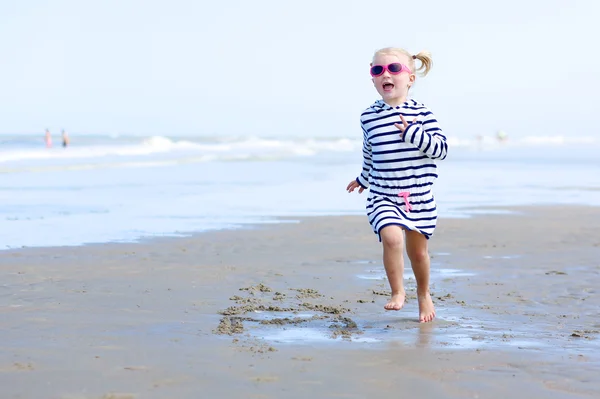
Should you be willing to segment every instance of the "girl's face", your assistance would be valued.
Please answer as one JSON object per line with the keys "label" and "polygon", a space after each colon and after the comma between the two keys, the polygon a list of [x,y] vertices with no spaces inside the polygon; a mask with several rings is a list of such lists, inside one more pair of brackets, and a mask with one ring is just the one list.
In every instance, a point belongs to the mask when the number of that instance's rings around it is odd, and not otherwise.
{"label": "girl's face", "polygon": [[410,73],[404,69],[399,73],[395,74],[390,72],[386,66],[396,63],[402,64],[407,68],[409,64],[409,60],[407,56],[402,54],[395,55],[387,54],[380,54],[375,57],[371,66],[383,66],[383,74],[371,77],[377,91],[386,103],[393,106],[400,105],[405,101],[408,94],[408,90],[415,80],[415,76],[411,71]]}

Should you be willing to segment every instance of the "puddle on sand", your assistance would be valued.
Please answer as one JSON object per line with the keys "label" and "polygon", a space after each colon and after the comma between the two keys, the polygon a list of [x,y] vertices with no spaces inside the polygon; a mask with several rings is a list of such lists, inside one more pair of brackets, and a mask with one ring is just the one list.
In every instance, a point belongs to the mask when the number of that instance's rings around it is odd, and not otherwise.
{"label": "puddle on sand", "polygon": [[331,340],[330,336],[324,333],[325,332],[318,329],[310,328],[284,328],[286,329],[273,331],[260,337],[268,341],[287,343],[297,343],[320,342],[326,342]]}
{"label": "puddle on sand", "polygon": [[[475,276],[475,273],[469,272],[464,271],[459,269],[443,268],[431,268],[431,278],[434,279],[437,277],[443,278],[456,277],[464,277]],[[356,275],[357,278],[367,280],[386,280],[387,278],[383,267],[380,269],[374,269],[366,270],[365,273]],[[409,267],[409,270],[405,270],[404,275],[404,279],[414,279],[414,276],[412,272]]]}
{"label": "puddle on sand", "polygon": [[[357,327],[347,329],[349,333],[345,335],[335,331],[345,329],[340,321],[319,318],[317,314],[310,313],[262,312],[253,312],[244,316],[253,319],[244,321],[244,333],[272,344],[306,345],[325,344],[368,344],[379,345],[392,343],[436,349],[472,350],[477,349],[494,349],[510,347],[526,350],[547,350],[556,345],[537,340],[525,331],[505,333],[503,329],[495,328],[495,322],[481,321],[481,326],[474,327],[470,318],[445,315],[441,308],[434,323],[421,324],[407,315],[384,313],[373,319],[367,320],[352,318]],[[137,336],[148,339],[153,337],[163,342],[169,341],[192,346],[198,335],[200,323],[168,322],[107,331],[103,335],[110,336]],[[286,318],[295,322],[286,324],[262,324],[261,321],[274,321]],[[570,349],[579,351],[586,350],[577,344],[585,341],[572,340]],[[547,335],[544,340],[553,338]],[[417,309],[406,309],[410,312]]]}
{"label": "puddle on sand", "polygon": [[379,342],[379,339],[366,336],[360,327],[352,320],[348,318],[331,319],[309,312],[303,313],[256,311],[246,315],[249,319],[245,320],[244,327],[246,331],[256,338],[260,338],[267,341],[282,343],[296,344],[319,343],[342,341],[369,343]]}
{"label": "puddle on sand", "polygon": [[442,337],[438,337],[437,347],[438,346],[443,348],[454,349],[458,348],[463,349],[480,349],[484,347],[489,341],[485,340],[465,334],[457,333],[452,334],[447,334]]}
{"label": "puddle on sand", "polygon": [[[368,270],[363,274],[356,275],[357,278],[365,280],[388,280],[384,269],[378,269],[376,270]],[[406,271],[406,269],[403,275],[404,279],[414,279],[414,276],[410,270]]]}
{"label": "puddle on sand", "polygon": [[[318,314],[308,313],[288,314],[276,312],[255,312],[247,315],[253,320],[246,320],[244,324],[246,333],[253,337],[267,341],[271,344],[293,344],[298,345],[352,343],[375,344],[398,343],[402,345],[428,347],[440,349],[448,348],[457,349],[474,349],[496,344],[491,340],[481,340],[482,333],[473,331],[462,326],[456,317],[439,317],[432,324],[422,324],[405,314],[384,312],[372,319],[366,320],[353,317],[351,321],[355,326],[339,326],[344,323],[339,320],[321,319]],[[289,318],[287,323],[280,323],[276,321]],[[274,321],[274,323],[264,323],[264,321]],[[412,312],[417,308],[406,310]]]}
{"label": "puddle on sand", "polygon": [[[567,339],[554,331],[540,331],[540,326],[515,323],[508,324],[503,320],[491,318],[489,314],[473,309],[439,307],[435,322],[422,324],[413,317],[417,311],[416,303],[408,303],[404,312],[379,312],[360,315],[346,313],[338,316],[323,315],[318,312],[275,312],[267,311],[251,312],[243,315],[243,329],[231,337],[248,337],[262,341],[268,345],[366,345],[370,349],[386,348],[389,344],[438,350],[517,350],[560,354],[566,350],[596,359],[600,342],[592,337]],[[179,328],[178,335],[184,333]],[[172,325],[170,333],[175,332]]]}
{"label": "puddle on sand", "polygon": [[265,320],[282,319],[287,318],[292,319],[296,318],[303,319],[309,319],[317,315],[313,313],[304,313],[282,312],[278,312],[275,315],[274,312],[263,311],[259,311],[255,310],[254,312],[249,315],[256,320]]}
{"label": "puddle on sand", "polygon": [[302,345],[352,343],[375,344],[381,345],[390,343],[438,349],[480,349],[486,347],[502,346],[496,338],[484,339],[482,333],[469,330],[454,321],[439,318],[432,324],[421,324],[412,318],[388,316],[386,312],[383,317],[369,321],[353,319],[357,325],[348,336],[334,334],[335,322],[320,320],[312,320],[306,323],[280,326],[264,325],[256,322],[246,323],[246,332],[255,338],[267,341],[271,344],[279,344]]}
{"label": "puddle on sand", "polygon": [[[301,313],[258,312],[247,314],[251,320],[244,321],[244,333],[272,344],[302,345],[351,344],[355,343],[377,345],[371,348],[379,348],[387,344],[396,344],[442,350],[485,350],[506,349],[532,351],[563,351],[567,348],[578,353],[588,353],[599,343],[581,339],[571,339],[566,347],[563,338],[550,331],[540,335],[539,326],[521,326],[517,329],[514,324],[509,327],[502,321],[493,319],[477,311],[471,312],[461,307],[460,314],[454,314],[451,309],[439,307],[436,320],[432,323],[420,324],[412,316],[417,310],[416,305],[409,304],[406,308],[406,313],[396,313],[384,312],[360,318],[352,315],[352,319],[333,319],[320,317],[318,313],[305,312]],[[288,318],[282,324],[277,321]],[[274,323],[264,323],[264,321],[274,321]],[[348,320],[352,325],[345,324]]]}
{"label": "puddle on sand", "polygon": [[494,322],[482,321],[482,325],[477,327],[470,325],[471,321],[452,317],[438,317],[433,323],[421,324],[409,317],[390,317],[386,314],[385,318],[380,316],[375,320],[368,321],[355,319],[358,328],[348,336],[333,335],[332,321],[314,320],[309,323],[303,323],[296,325],[275,326],[256,323],[247,324],[246,333],[273,344],[308,345],[354,343],[377,345],[371,348],[377,348],[387,344],[396,344],[440,350],[500,350],[505,349],[564,353],[565,349],[588,356],[593,356],[598,353],[598,342],[581,339],[573,339],[565,346],[564,339],[551,334],[539,338],[534,328],[506,333],[505,329],[497,329]]}
{"label": "puddle on sand", "polygon": [[[293,327],[275,331],[268,334],[259,336],[265,340],[277,343],[304,344],[319,342],[325,343],[328,342],[343,341],[343,337],[332,338],[330,331],[323,329],[309,328]],[[358,336],[349,338],[350,341],[360,343],[372,343],[381,342],[381,340],[369,337]]]}
{"label": "puddle on sand", "polygon": [[[489,314],[483,314],[479,312],[472,312],[468,315],[448,316],[448,319],[460,324],[461,334],[471,338],[475,343],[469,346],[478,345],[484,349],[507,348],[526,350],[563,353],[565,349],[580,351],[585,351],[590,344],[593,346],[593,342],[577,341],[571,348],[559,334],[542,326],[524,323],[518,324],[501,320],[491,319]],[[469,347],[467,338],[458,340]],[[454,337],[460,338],[460,335]]]}
{"label": "puddle on sand", "polygon": [[387,278],[384,271],[376,270],[370,270],[366,272],[368,273],[356,275],[359,279],[370,280],[386,280]]}
{"label": "puddle on sand", "polygon": [[489,256],[483,256],[484,259],[517,259],[521,257],[521,255],[513,255],[495,256],[491,256],[487,255]]}
{"label": "puddle on sand", "polygon": [[475,273],[470,272],[466,272],[459,269],[432,269],[431,272],[433,278],[433,275],[438,274],[445,278],[452,277],[462,277],[475,276]]}

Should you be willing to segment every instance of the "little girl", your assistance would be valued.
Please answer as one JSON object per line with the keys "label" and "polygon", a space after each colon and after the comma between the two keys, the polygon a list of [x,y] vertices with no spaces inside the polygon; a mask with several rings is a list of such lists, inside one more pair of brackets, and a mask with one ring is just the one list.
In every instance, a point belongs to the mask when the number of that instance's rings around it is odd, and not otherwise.
{"label": "little girl", "polygon": [[422,63],[418,70],[423,77],[430,71],[432,63],[429,53],[423,52],[413,55],[403,49],[385,48],[375,52],[370,71],[375,88],[382,98],[374,103],[361,114],[361,125],[363,133],[363,165],[361,174],[347,185],[347,192],[353,192],[357,187],[359,193],[370,187],[366,208],[369,221],[383,246],[383,262],[392,292],[391,300],[383,307],[388,310],[401,310],[405,301],[405,292],[403,284],[404,261],[403,253],[406,237],[406,248],[416,280],[420,322],[429,322],[435,318],[435,309],[429,292],[430,262],[427,243],[436,226],[437,216],[436,204],[432,191],[432,185],[437,177],[435,160],[444,160],[447,154],[446,137],[432,112],[422,104],[408,97],[409,91],[415,80],[415,59]]}

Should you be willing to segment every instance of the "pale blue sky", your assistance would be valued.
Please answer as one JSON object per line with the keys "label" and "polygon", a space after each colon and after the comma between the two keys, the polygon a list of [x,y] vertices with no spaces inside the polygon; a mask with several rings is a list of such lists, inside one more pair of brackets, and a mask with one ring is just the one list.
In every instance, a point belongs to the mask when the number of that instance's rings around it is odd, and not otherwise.
{"label": "pale blue sky", "polygon": [[502,129],[513,135],[599,135],[595,120],[598,104],[600,59],[594,41],[600,34],[596,19],[600,12],[600,2],[592,0],[423,1],[327,0],[284,1],[122,0],[30,0],[16,1],[0,0],[0,133],[42,132],[47,126],[57,133],[63,127],[74,133],[126,133],[167,135],[188,134],[283,136],[361,136],[358,120],[360,112],[378,98],[367,71],[373,50],[390,45],[403,47],[414,53],[425,48],[433,53],[434,66],[429,76],[419,80],[412,96],[428,105],[438,117],[447,134],[466,138]]}

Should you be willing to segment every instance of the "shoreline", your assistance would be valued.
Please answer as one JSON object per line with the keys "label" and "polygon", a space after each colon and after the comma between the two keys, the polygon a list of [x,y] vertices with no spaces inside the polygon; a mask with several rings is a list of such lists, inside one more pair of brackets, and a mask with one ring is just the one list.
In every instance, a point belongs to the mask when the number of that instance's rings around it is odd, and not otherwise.
{"label": "shoreline", "polygon": [[[0,292],[7,305],[2,311],[3,326],[0,363],[0,382],[9,397],[97,398],[196,397],[199,389],[211,396],[279,397],[285,391],[298,398],[312,391],[323,397],[364,397],[410,386],[423,392],[423,397],[516,397],[548,397],[552,398],[593,397],[600,388],[595,376],[600,370],[600,303],[596,294],[600,278],[600,208],[579,206],[503,208],[517,213],[485,214],[463,219],[441,218],[429,245],[432,258],[432,293],[438,316],[433,323],[419,324],[411,268],[406,264],[407,305],[399,313],[382,310],[389,290],[382,266],[380,245],[364,216],[304,217],[298,223],[262,224],[253,229],[211,231],[187,237],[161,237],[138,243],[90,244],[86,246],[14,249],[0,252],[0,267],[8,273]],[[33,381],[47,381],[46,387]]]}
{"label": "shoreline", "polygon": [[[165,240],[193,239],[209,234],[228,232],[247,231],[259,230],[283,224],[299,224],[307,220],[322,218],[351,217],[367,217],[360,213],[344,213],[329,215],[285,215],[257,217],[263,222],[242,222],[231,224],[227,227],[220,227],[203,230],[177,231],[170,233],[164,233],[152,235],[144,235],[132,240],[118,239],[69,245],[42,245],[0,248],[0,256],[4,253],[8,253],[17,251],[44,250],[66,248],[84,248],[109,245],[148,245]],[[565,204],[558,203],[554,204],[520,205],[509,206],[497,205],[460,206],[449,209],[447,213],[451,216],[444,215],[438,216],[438,220],[470,219],[489,216],[514,216],[535,209],[553,209],[561,207],[567,207],[600,209],[600,205],[584,204]]]}

